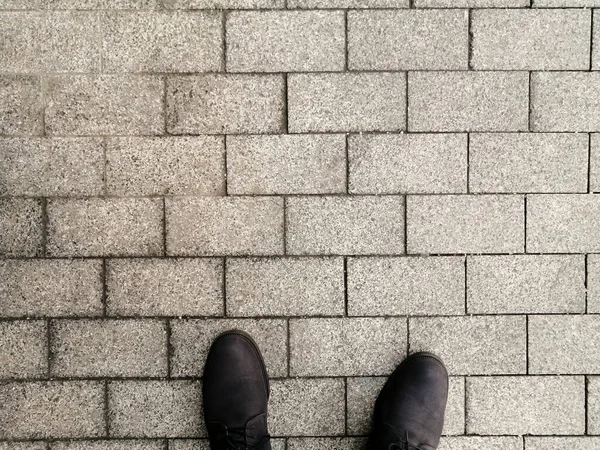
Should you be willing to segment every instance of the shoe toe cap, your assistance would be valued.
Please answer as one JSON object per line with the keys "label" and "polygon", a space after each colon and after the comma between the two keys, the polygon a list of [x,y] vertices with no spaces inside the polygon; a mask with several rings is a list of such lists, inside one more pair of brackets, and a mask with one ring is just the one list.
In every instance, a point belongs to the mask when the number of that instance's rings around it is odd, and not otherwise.
{"label": "shoe toe cap", "polygon": [[216,338],[209,351],[204,370],[203,389],[205,420],[222,420],[222,411],[229,409],[239,411],[239,418],[249,418],[266,411],[268,396],[268,380],[265,366],[259,351],[256,345],[248,335],[236,330],[231,330]]}

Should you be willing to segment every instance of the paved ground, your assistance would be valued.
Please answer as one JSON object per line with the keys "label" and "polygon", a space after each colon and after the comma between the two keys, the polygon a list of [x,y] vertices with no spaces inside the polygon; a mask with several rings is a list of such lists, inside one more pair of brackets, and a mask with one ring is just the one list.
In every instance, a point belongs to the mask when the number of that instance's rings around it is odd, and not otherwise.
{"label": "paved ground", "polygon": [[425,349],[443,355],[452,376],[443,450],[592,450],[600,448],[600,199],[600,133],[600,71],[600,0],[489,0],[350,0],[262,0],[0,0],[0,385],[0,450],[206,450],[200,407],[201,368],[210,340],[221,331],[233,327],[252,332],[263,350],[272,379],[271,426],[276,450],[359,449],[364,444],[372,402],[386,375],[408,353]]}

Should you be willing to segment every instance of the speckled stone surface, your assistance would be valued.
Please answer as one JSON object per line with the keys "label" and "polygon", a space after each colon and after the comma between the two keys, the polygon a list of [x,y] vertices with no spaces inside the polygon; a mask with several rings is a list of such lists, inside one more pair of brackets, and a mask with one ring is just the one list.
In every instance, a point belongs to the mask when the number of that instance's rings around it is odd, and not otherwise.
{"label": "speckled stone surface", "polygon": [[384,311],[390,314],[402,315],[406,314],[425,315],[429,314],[434,315],[442,313],[451,315],[464,313],[464,259],[460,257],[429,258],[409,257],[385,258],[379,256],[369,258],[353,258],[348,260],[348,313],[353,316],[368,315],[377,315]]}
{"label": "speckled stone surface", "polygon": [[256,12],[245,11],[229,13],[227,20],[227,69],[231,72],[284,72],[307,71],[335,71],[343,69],[345,62],[345,44],[344,37],[345,19],[343,11],[284,12],[280,11]]}
{"label": "speckled stone surface", "polygon": [[68,316],[102,316],[103,304],[103,283],[102,264],[101,260],[90,259],[86,260],[66,260],[47,259],[43,260],[8,260],[0,261],[0,309],[2,317],[45,317]]}
{"label": "speckled stone surface", "polygon": [[29,257],[42,256],[43,250],[43,206],[42,201],[35,199],[11,198],[0,198],[0,257]]}
{"label": "speckled stone surface", "polygon": [[406,321],[402,318],[354,318],[350,319],[291,319],[290,324],[290,375],[301,376],[386,375],[390,373],[406,354]]}
{"label": "speckled stone surface", "polygon": [[0,450],[210,450],[202,415],[201,381],[206,355],[215,336],[236,328],[252,335],[262,351],[270,377],[269,427],[273,450],[357,450],[365,448],[373,402],[387,376],[406,355],[420,350],[440,353],[451,373],[449,402],[439,450],[591,450],[600,447],[600,323],[600,10],[600,0],[0,0]]}
{"label": "speckled stone surface", "polygon": [[[289,104],[288,117],[289,131],[294,133],[311,132],[324,132],[399,131],[405,129],[406,109],[406,98],[405,94],[406,78],[403,73],[335,73],[313,74],[293,74],[288,77],[288,100]],[[395,92],[397,95],[389,96],[388,92]]]}
{"label": "speckled stone surface", "polygon": [[111,195],[124,196],[185,195],[216,196],[225,194],[225,150],[223,138],[214,136],[198,136],[200,137],[146,138],[115,138],[108,141],[106,151],[106,178],[107,192]]}
{"label": "speckled stone surface", "polygon": [[371,134],[351,135],[348,140],[349,192],[356,194],[444,193],[467,192],[467,134],[441,134],[404,134],[396,135]]}
{"label": "speckled stone surface", "polygon": [[236,195],[290,194],[329,194],[344,193],[346,189],[347,170],[346,165],[346,141],[343,135],[305,134],[301,135],[243,135],[227,137],[227,157],[228,193]]}
{"label": "speckled stone surface", "polygon": [[342,434],[344,430],[344,381],[340,379],[321,379],[315,378],[309,379],[292,378],[273,382],[271,386],[270,415],[271,413],[271,431],[275,436],[282,435],[320,435],[325,436]]}
{"label": "speckled stone surface", "polygon": [[[500,10],[488,10],[482,9],[473,11],[472,18],[473,48],[472,67],[477,70],[585,70],[589,68],[589,49],[585,46],[590,40],[591,11],[583,10],[546,10],[540,9],[524,11],[514,9]],[[522,33],[525,28],[528,33]]]}
{"label": "speckled stone surface", "polygon": [[41,94],[41,83],[39,77],[26,75],[0,75],[0,133],[3,135],[38,135],[42,134],[43,128],[43,106]]}
{"label": "speckled stone surface", "polygon": [[172,372],[174,376],[202,376],[205,361],[211,342],[221,333],[231,330],[240,330],[251,335],[261,350],[270,377],[283,377],[287,375],[287,328],[285,319],[198,319],[194,320],[171,320]]}
{"label": "speckled stone surface", "polygon": [[166,199],[166,246],[168,254],[174,256],[266,255],[284,254],[284,200],[277,197],[221,197],[215,198],[203,197],[187,198]]}
{"label": "speckled stone surface", "polygon": [[513,317],[509,316],[501,317],[468,316],[466,317],[436,318],[411,318],[409,323],[410,351],[431,351],[442,358],[450,374],[463,375],[496,374],[526,374],[527,367],[525,359],[527,352],[526,322],[524,317]]}
{"label": "speckled stone surface", "polygon": [[83,256],[158,256],[164,253],[162,236],[164,228],[163,202],[155,198],[94,198],[92,199],[56,199],[49,201],[47,209],[48,215],[47,234],[48,238],[47,251],[52,256],[72,257]]}
{"label": "speckled stone surface", "polygon": [[164,315],[168,316],[219,315],[223,314],[223,294],[222,290],[223,266],[221,259],[118,259],[107,262],[106,283],[107,295],[106,299],[107,313],[112,316],[151,316]]}
{"label": "speckled stone surface", "polygon": [[407,252],[416,254],[439,253],[518,253],[524,251],[524,201],[522,196],[516,195],[501,196],[497,195],[471,196],[449,195],[451,196],[417,196],[409,197],[406,205],[408,225],[407,232]]}
{"label": "speckled stone surface", "polygon": [[525,131],[528,127],[528,75],[523,72],[445,72],[411,72],[408,77],[408,94],[409,98],[408,115],[408,129],[415,132],[474,131],[496,132],[501,131]]}
{"label": "speckled stone surface", "polygon": [[47,325],[45,321],[26,321],[0,322],[0,375],[0,379],[11,378],[22,378],[44,376],[47,372]]}
{"label": "speckled stone surface", "polygon": [[404,252],[404,199],[398,196],[377,197],[373,196],[339,197],[331,197],[299,197],[289,198],[286,203],[286,221],[288,225],[286,237],[286,248],[289,253],[305,255],[310,254],[400,254]]}
{"label": "speckled stone surface", "polygon": [[533,131],[572,132],[597,131],[600,127],[600,117],[596,114],[600,98],[600,73],[596,72],[537,72],[531,75],[531,125]]}
{"label": "speckled stone surface", "polygon": [[117,437],[143,437],[154,438],[168,435],[174,437],[196,437],[205,435],[204,425],[198,408],[202,408],[201,397],[201,385],[199,381],[165,381],[113,381],[108,384],[108,397],[109,409],[108,422],[111,435]]}
{"label": "speckled stone surface", "polygon": [[85,320],[58,320],[51,322],[51,332],[53,337],[51,374],[55,376],[64,377],[88,377],[92,376],[111,377],[146,377],[167,375],[167,327],[165,321],[153,320],[138,320],[134,321],[120,320],[93,321]]}
{"label": "speckled stone surface", "polygon": [[3,169],[3,175],[0,184],[0,195],[25,196],[95,196],[104,194],[104,150],[101,138],[7,138],[0,140],[0,165]]}
{"label": "speckled stone surface", "polygon": [[103,412],[103,382],[97,381],[43,381],[22,383],[11,382],[0,385],[0,401],[3,406],[0,410],[0,439],[15,439],[32,438],[43,439],[54,438],[59,439],[83,437],[95,438],[103,436],[105,432]]}
{"label": "speckled stone surface", "polygon": [[532,313],[583,313],[586,307],[585,274],[585,258],[581,255],[508,255],[492,257],[491,256],[467,256],[468,312],[475,314]]}
{"label": "speckled stone surface", "polygon": [[345,311],[345,302],[343,268],[343,258],[306,258],[245,259],[237,258],[228,260],[226,273],[227,314],[233,316],[264,316],[343,315]]}
{"label": "speckled stone surface", "polygon": [[412,10],[382,11],[349,11],[348,16],[348,58],[349,68],[353,70],[425,70],[448,69],[462,70],[468,67],[468,10],[432,10],[426,11]]}
{"label": "speckled stone surface", "polygon": [[544,193],[563,192],[587,192],[587,184],[588,136],[584,134],[569,134],[537,133],[533,134],[517,133],[478,133],[470,135],[469,148],[470,191],[477,193],[502,193],[533,192]]}
{"label": "speckled stone surface", "polygon": [[487,377],[467,379],[467,434],[550,434],[555,433],[580,435],[585,431],[584,420],[585,415],[584,402],[584,377],[578,376],[550,377],[520,376],[522,377]]}

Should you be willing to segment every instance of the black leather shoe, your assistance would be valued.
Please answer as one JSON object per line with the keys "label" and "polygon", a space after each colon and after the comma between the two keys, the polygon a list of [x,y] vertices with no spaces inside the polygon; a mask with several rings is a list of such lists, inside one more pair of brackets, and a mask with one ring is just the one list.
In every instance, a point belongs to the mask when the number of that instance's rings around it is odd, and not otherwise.
{"label": "black leather shoe", "polygon": [[438,446],[443,427],[448,391],[448,374],[440,358],[430,353],[423,352],[413,354],[404,360],[391,375],[382,389],[377,399],[373,419],[373,428],[368,443],[368,450],[435,450]]}
{"label": "black leather shoe", "polygon": [[220,335],[214,340],[208,354],[203,377],[203,394],[204,416],[212,450],[271,450],[270,439],[267,428],[267,406],[269,394],[269,385],[267,371],[258,347],[251,337],[242,331],[232,330]]}

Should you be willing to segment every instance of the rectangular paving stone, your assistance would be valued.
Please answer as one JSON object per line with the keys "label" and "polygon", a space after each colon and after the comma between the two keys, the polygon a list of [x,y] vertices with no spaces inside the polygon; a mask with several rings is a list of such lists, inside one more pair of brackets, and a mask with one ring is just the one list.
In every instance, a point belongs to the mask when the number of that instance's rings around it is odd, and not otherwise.
{"label": "rectangular paving stone", "polygon": [[164,133],[164,114],[162,101],[163,93],[163,82],[160,76],[150,75],[67,75],[48,77],[46,93],[48,105],[45,112],[45,120],[46,132],[51,135],[84,135],[129,134],[154,135]]}
{"label": "rectangular paving stone", "polygon": [[402,73],[387,73],[304,74],[292,74],[288,76],[288,117],[289,131],[293,133],[312,132],[391,131],[404,130],[406,121],[406,76]]}
{"label": "rectangular paving stone", "polygon": [[390,135],[361,134],[350,136],[348,142],[349,172],[349,189],[351,193],[368,194],[426,193],[463,193],[467,191],[467,136],[462,134],[406,134]]}
{"label": "rectangular paving stone", "polygon": [[[410,351],[428,351],[441,356],[450,374],[465,375],[513,374],[526,373],[527,347],[526,321],[524,316],[468,316],[464,317],[409,318]],[[468,342],[477,345],[463,345]]]}
{"label": "rectangular paving stone", "polygon": [[14,75],[0,75],[0,135],[38,135],[42,134],[43,128],[43,113],[44,109],[42,100],[40,79],[36,76]]}
{"label": "rectangular paving stone", "polygon": [[47,372],[47,348],[46,321],[2,321],[0,325],[0,379],[7,378],[25,378],[44,377]]}
{"label": "rectangular paving stone", "polygon": [[467,434],[534,434],[538,435],[557,434],[583,434],[585,427],[585,388],[584,377],[565,376],[561,377],[543,376],[520,377],[509,376],[505,377],[467,377]]}
{"label": "rectangular paving stone", "polygon": [[372,428],[372,417],[376,399],[384,385],[388,377],[347,377],[346,397],[347,411],[347,434],[354,435],[368,435]]}
{"label": "rectangular paving stone", "polygon": [[196,437],[204,435],[204,427],[202,418],[201,385],[199,381],[176,380],[144,381],[128,380],[126,381],[112,381],[108,383],[108,410],[109,430],[111,437],[143,437],[147,438],[170,437]]}
{"label": "rectangular paving stone", "polygon": [[37,12],[30,11],[26,12],[0,12],[0,39],[4,44],[0,59],[0,65],[2,72],[25,73],[54,72],[92,72],[100,70],[101,50],[99,39],[99,17],[95,13],[75,11],[55,11]]}
{"label": "rectangular paving stone", "polygon": [[223,262],[219,259],[187,259],[108,259],[106,284],[107,288],[107,311],[108,315],[127,316],[210,316],[223,315]]}
{"label": "rectangular paving stone", "polygon": [[[209,439],[173,439],[169,441],[169,450],[210,450]],[[271,438],[270,442],[272,450],[285,450],[286,438]]]}
{"label": "rectangular paving stone", "polygon": [[28,257],[41,256],[43,251],[43,234],[42,201],[37,199],[9,198],[0,198],[0,257]]}
{"label": "rectangular paving stone", "polygon": [[48,444],[43,441],[33,441],[29,442],[25,441],[7,441],[5,442],[0,442],[0,449],[3,450],[48,450]]}
{"label": "rectangular paving stone", "polygon": [[48,9],[155,9],[158,5],[158,0],[41,0],[42,6]]}
{"label": "rectangular paving stone", "polygon": [[408,76],[408,130],[413,131],[522,131],[528,130],[528,114],[529,110],[528,99],[528,74],[524,72],[459,72],[411,72]]}
{"label": "rectangular paving stone", "polygon": [[600,345],[600,336],[598,332],[600,328],[600,317],[593,315],[553,315],[551,316],[529,316],[528,333],[529,345],[528,349],[529,359],[529,369],[531,373],[550,374],[573,374],[600,373],[600,355],[597,350]]}
{"label": "rectangular paving stone", "polygon": [[[0,9],[20,10],[39,9],[41,2],[41,0],[0,0]],[[37,443],[30,443],[34,446],[37,446]]]}
{"label": "rectangular paving stone", "polygon": [[588,393],[587,403],[588,409],[588,434],[600,434],[600,377],[589,377],[587,389]]}
{"label": "rectangular paving stone", "polygon": [[361,450],[366,448],[367,440],[366,438],[352,437],[307,437],[303,438],[290,438],[288,441],[288,450],[310,450],[314,449],[331,450]]}
{"label": "rectangular paving stone", "polygon": [[210,72],[222,70],[223,56],[222,25],[221,12],[137,12],[108,12],[103,15],[102,20],[104,54],[103,58],[104,70],[110,72]]}
{"label": "rectangular paving stone", "polygon": [[383,375],[391,373],[406,354],[406,320],[402,318],[339,318],[315,319],[291,319],[290,324],[290,376],[363,376]]}
{"label": "rectangular paving stone", "polygon": [[0,316],[11,317],[77,316],[81,315],[90,316],[102,314],[102,262],[98,260],[71,260],[34,259],[30,260],[8,260],[0,261]]}
{"label": "rectangular paving stone", "polygon": [[210,450],[210,444],[208,439],[172,439],[168,441],[169,449],[172,450]]}
{"label": "rectangular paving stone", "polygon": [[285,319],[200,319],[198,320],[171,320],[172,331],[171,338],[172,351],[172,376],[201,376],[208,351],[212,342],[219,334],[229,330],[241,330],[251,335],[261,350],[270,377],[282,377],[287,375],[287,325]]}
{"label": "rectangular paving stone", "polygon": [[269,404],[269,430],[273,436],[316,436],[339,435],[344,433],[345,411],[345,389],[344,380],[337,378],[309,379],[293,378],[289,379],[273,380],[271,384],[271,392]]}
{"label": "rectangular paving stone", "polygon": [[226,268],[227,316],[299,316],[322,315],[345,315],[344,266],[342,258],[298,258],[250,259],[235,258],[228,259]]}
{"label": "rectangular paving stone", "polygon": [[287,7],[290,8],[408,8],[409,4],[408,0],[287,0]]}
{"label": "rectangular paving stone", "polygon": [[429,10],[402,10],[392,11],[358,10],[348,12],[348,62],[350,70],[413,70],[468,69],[468,10]]}
{"label": "rectangular paving stone", "polygon": [[224,134],[247,133],[276,133],[283,130],[284,110],[284,78],[280,75],[207,74],[191,76],[167,76],[166,104],[167,108],[167,131],[172,134]]}
{"label": "rectangular paving stone", "polygon": [[372,258],[349,258],[347,265],[347,275],[348,315],[417,315],[461,314],[465,313],[465,274],[464,257],[431,257],[427,258],[413,257],[383,258],[376,257]]}
{"label": "rectangular paving stone", "polygon": [[[600,26],[598,23],[600,16],[595,10],[591,10],[592,16],[592,38],[593,42],[598,42],[600,38]],[[595,49],[592,45],[592,53],[591,57],[592,61],[591,65],[591,69],[596,70],[600,69],[600,52],[597,47]],[[587,4],[595,6],[600,6],[600,0],[587,0]]]}
{"label": "rectangular paving stone", "polygon": [[284,72],[307,71],[343,71],[345,63],[345,19],[343,11],[268,11],[234,12],[227,15],[226,30],[227,54],[227,71],[232,72]]}
{"label": "rectangular paving stone", "polygon": [[[173,439],[169,441],[169,450],[210,450],[209,439]],[[286,438],[271,438],[270,442],[272,450],[285,450],[286,446]]]}
{"label": "rectangular paving stone", "polygon": [[585,264],[583,255],[513,255],[479,256],[467,256],[467,312],[471,314],[581,313],[585,312]]}
{"label": "rectangular paving stone", "polygon": [[3,175],[0,181],[0,195],[25,196],[87,196],[102,195],[104,191],[104,150],[101,138],[5,138],[0,140],[0,165],[3,169]]}
{"label": "rectangular paving stone", "polygon": [[268,255],[283,254],[284,244],[284,216],[283,199],[266,197],[253,197],[199,198],[175,198],[166,200],[167,254],[172,255],[198,256],[203,255]]}
{"label": "rectangular paving stone", "polygon": [[165,322],[158,320],[60,320],[51,322],[51,375],[62,377],[134,377],[167,376],[167,331]]}
{"label": "rectangular paving stone", "polygon": [[[370,432],[374,405],[377,397],[386,380],[384,377],[358,378],[352,377],[347,379],[347,416],[348,420],[347,433],[353,435],[366,435]],[[464,434],[465,412],[464,406],[465,394],[465,380],[461,377],[449,377],[449,385],[448,402],[446,408],[443,435]]]}
{"label": "rectangular paving stone", "polygon": [[359,197],[295,197],[287,199],[286,220],[286,247],[289,254],[400,254],[404,252],[404,199],[398,196],[363,196]]}
{"label": "rectangular paving stone", "polygon": [[589,52],[591,12],[584,10],[564,10],[500,9],[498,10],[474,10],[472,14],[473,53],[472,60],[472,67],[477,70],[588,70],[590,58]]}
{"label": "rectangular paving stone", "polygon": [[515,195],[507,196],[494,195],[474,196],[447,195],[443,196],[408,196],[407,201],[407,239],[408,253],[451,253],[522,252],[524,240],[524,210],[523,197]]}
{"label": "rectangular paving stone", "polygon": [[600,255],[588,255],[587,264],[588,283],[587,286],[587,297],[588,313],[600,313]]}
{"label": "rectangular paving stone", "polygon": [[525,439],[525,450],[553,450],[559,448],[582,450],[594,450],[600,447],[600,437],[585,436],[551,437],[533,437],[527,436]]}
{"label": "rectangular paving stone", "polygon": [[517,8],[528,7],[530,4],[530,0],[414,0],[414,7],[419,8]]}
{"label": "rectangular paving stone", "polygon": [[524,192],[587,192],[588,135],[580,134],[526,133],[515,133],[481,134],[475,133],[470,136],[469,149],[469,183],[471,192],[509,193]]}
{"label": "rectangular paving stone", "polygon": [[285,0],[163,0],[163,6],[167,9],[215,9],[219,10],[224,9],[280,9],[285,7]]}
{"label": "rectangular paving stone", "polygon": [[590,137],[590,175],[589,173],[590,181],[590,192],[600,192],[600,134],[591,134]]}
{"label": "rectangular paving stone", "polygon": [[131,440],[121,439],[119,440],[97,440],[93,441],[89,440],[79,441],[54,441],[49,444],[50,450],[161,450],[164,448],[162,440]]}
{"label": "rectangular paving stone", "polygon": [[46,382],[25,382],[0,384],[0,402],[3,406],[0,410],[0,439],[64,439],[85,437],[90,438],[103,436],[105,432],[103,413],[104,390],[102,382],[90,381],[50,381]]}
{"label": "rectangular paving stone", "polygon": [[443,436],[440,441],[438,450],[479,450],[483,449],[488,450],[522,450],[523,448],[522,438],[517,436],[451,436],[449,437]]}
{"label": "rectangular paving stone", "polygon": [[594,7],[600,6],[600,2],[597,0],[532,0],[532,6],[542,8],[550,8],[557,7],[555,8],[574,7]]}
{"label": "rectangular paving stone", "polygon": [[228,194],[317,194],[346,193],[346,140],[344,135],[260,135],[250,136],[244,135],[227,137],[227,180]]}
{"label": "rectangular paving stone", "polygon": [[212,136],[174,137],[126,137],[109,139],[106,152],[107,162],[106,168],[107,190],[110,195],[225,195],[225,156],[224,141],[222,137]]}
{"label": "rectangular paving stone", "polygon": [[163,207],[161,199],[149,198],[96,198],[92,199],[53,199],[48,201],[48,236],[47,251],[51,256],[154,256],[163,254]]}
{"label": "rectangular paving stone", "polygon": [[600,131],[600,117],[597,113],[600,102],[600,72],[534,72],[531,76],[531,126],[533,131],[562,131],[569,132],[592,131]]}
{"label": "rectangular paving stone", "polygon": [[5,450],[47,450],[48,446],[47,442],[41,441],[34,441],[30,442],[22,441],[8,441],[6,442],[0,442],[0,449]]}
{"label": "rectangular paving stone", "polygon": [[527,251],[532,252],[561,253],[583,253],[600,251],[600,201],[600,197],[593,195],[557,194],[555,195],[529,195],[527,201]]}

